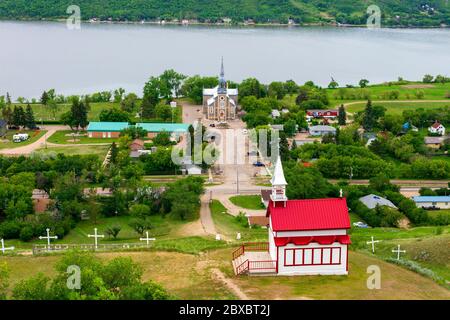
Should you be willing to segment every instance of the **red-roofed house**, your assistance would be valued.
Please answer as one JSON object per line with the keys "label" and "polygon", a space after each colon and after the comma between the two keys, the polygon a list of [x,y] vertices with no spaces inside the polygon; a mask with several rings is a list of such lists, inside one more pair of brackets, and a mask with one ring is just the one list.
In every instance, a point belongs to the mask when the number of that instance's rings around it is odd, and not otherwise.
{"label": "red-roofed house", "polygon": [[445,135],[445,128],[442,124],[437,121],[435,121],[435,123],[431,126],[428,129],[430,133],[434,134],[438,134],[442,136]]}
{"label": "red-roofed house", "polygon": [[266,215],[269,219],[268,235],[269,241],[265,243],[255,243],[242,246],[233,253],[233,264],[236,274],[307,275],[348,275],[348,246],[351,242],[346,230],[351,228],[346,199],[342,197],[338,198],[294,200],[288,200],[285,193],[286,184],[280,159],[276,163],[272,181],[272,192]]}

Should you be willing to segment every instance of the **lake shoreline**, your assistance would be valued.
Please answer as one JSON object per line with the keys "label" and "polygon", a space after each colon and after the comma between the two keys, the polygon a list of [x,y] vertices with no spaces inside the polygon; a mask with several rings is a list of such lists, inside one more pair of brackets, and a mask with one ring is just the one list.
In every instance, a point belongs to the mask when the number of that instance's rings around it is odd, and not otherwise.
{"label": "lake shoreline", "polygon": [[[96,21],[90,20],[81,20],[81,23],[86,23],[94,25],[102,24],[107,25],[136,25],[177,26],[181,26],[185,27],[194,26],[217,27],[222,28],[231,28],[235,27],[244,28],[272,27],[279,28],[307,28],[311,27],[338,28],[369,28],[365,25],[344,24],[332,23],[309,23],[299,24],[295,23],[291,24],[281,23],[248,23],[244,22],[230,23],[225,23],[193,22],[188,22],[188,23],[168,21],[163,22],[159,21],[124,21],[94,20]],[[425,30],[436,29],[449,29],[450,25],[430,26],[416,26],[412,25],[406,26],[382,25],[381,29],[421,29]],[[0,22],[50,22],[65,23],[67,18],[61,19],[28,19],[24,18],[14,19],[4,19],[0,18]]]}

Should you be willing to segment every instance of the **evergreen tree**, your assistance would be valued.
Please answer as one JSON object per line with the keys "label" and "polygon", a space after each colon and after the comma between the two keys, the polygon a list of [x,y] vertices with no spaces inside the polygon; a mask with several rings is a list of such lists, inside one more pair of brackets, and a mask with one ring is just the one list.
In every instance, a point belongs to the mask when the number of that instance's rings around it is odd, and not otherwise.
{"label": "evergreen tree", "polygon": [[280,135],[280,146],[279,144],[281,160],[284,161],[290,160],[290,156],[289,145],[286,135],[284,132],[280,132],[279,137]]}
{"label": "evergreen tree", "polygon": [[6,97],[6,104],[10,106],[11,106],[12,102],[11,103],[11,98],[9,92],[7,92]]}
{"label": "evergreen tree", "polygon": [[21,126],[25,126],[25,113],[22,107],[23,106],[15,106],[12,115],[12,122],[11,120],[12,125],[20,127]]}
{"label": "evergreen tree", "polygon": [[141,116],[144,118],[154,118],[155,116],[155,110],[156,104],[154,104],[153,100],[149,98],[144,98],[142,102],[141,109]]}
{"label": "evergreen tree", "polygon": [[371,100],[369,99],[366,106],[363,116],[363,121],[362,125],[365,130],[369,131],[373,128],[375,120],[374,111],[373,109]]}
{"label": "evergreen tree", "polygon": [[12,111],[10,106],[8,104],[6,107],[2,109],[2,116],[5,121],[6,121],[8,125],[11,125],[12,123],[13,118],[12,117],[13,111]]}
{"label": "evergreen tree", "polygon": [[111,155],[110,159],[111,163],[114,163],[114,165],[117,161],[118,151],[119,153],[117,145],[114,141],[111,146]]}
{"label": "evergreen tree", "polygon": [[43,105],[47,105],[48,101],[49,101],[49,97],[47,92],[45,90],[42,95],[40,100]]}
{"label": "evergreen tree", "polygon": [[339,107],[338,124],[342,126],[346,125],[346,112],[343,104],[342,103],[340,107]]}
{"label": "evergreen tree", "polygon": [[28,104],[26,108],[26,111],[24,117],[24,126],[25,126],[31,130],[36,128],[36,125],[33,111],[30,104]]}

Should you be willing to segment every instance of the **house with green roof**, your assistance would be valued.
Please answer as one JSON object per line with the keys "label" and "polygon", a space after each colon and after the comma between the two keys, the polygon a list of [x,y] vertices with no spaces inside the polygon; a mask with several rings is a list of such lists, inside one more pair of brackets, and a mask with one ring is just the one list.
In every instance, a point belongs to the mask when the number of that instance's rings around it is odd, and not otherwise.
{"label": "house with green roof", "polygon": [[127,128],[130,126],[128,122],[90,122],[87,129],[89,139],[90,138],[118,138],[122,130]]}
{"label": "house with green roof", "polygon": [[184,134],[188,132],[189,124],[179,123],[138,123],[137,122],[136,127],[140,127],[147,131],[148,133],[148,137],[151,138],[155,137],[159,132],[165,131],[170,133],[177,138]]}

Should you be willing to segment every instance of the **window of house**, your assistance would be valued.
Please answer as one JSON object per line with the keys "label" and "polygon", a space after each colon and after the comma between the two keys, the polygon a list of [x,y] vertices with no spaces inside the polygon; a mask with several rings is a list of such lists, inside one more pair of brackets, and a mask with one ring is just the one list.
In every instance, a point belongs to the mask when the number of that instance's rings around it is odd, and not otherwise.
{"label": "window of house", "polygon": [[341,247],[325,247],[323,248],[299,248],[285,249],[284,260],[284,266],[300,266],[323,265],[337,265],[341,264]]}

